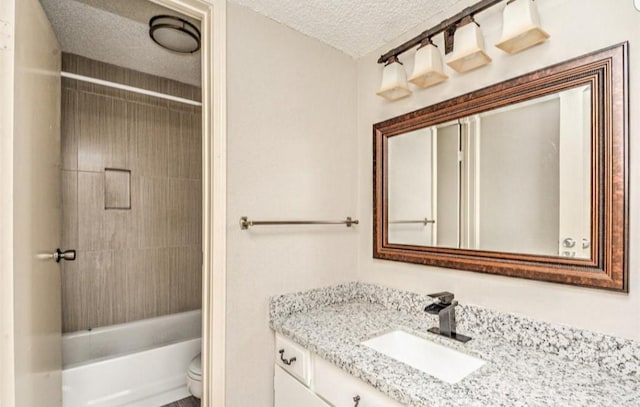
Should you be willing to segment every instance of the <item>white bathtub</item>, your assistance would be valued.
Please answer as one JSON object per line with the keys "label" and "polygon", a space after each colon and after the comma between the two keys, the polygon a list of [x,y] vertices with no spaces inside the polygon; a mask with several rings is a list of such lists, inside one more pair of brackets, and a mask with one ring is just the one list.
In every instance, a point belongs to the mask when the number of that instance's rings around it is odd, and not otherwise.
{"label": "white bathtub", "polygon": [[201,350],[201,311],[197,310],[118,325],[71,333],[63,335],[63,407],[110,407],[121,406],[144,407],[157,407],[189,396],[186,384],[186,374],[190,362]]}

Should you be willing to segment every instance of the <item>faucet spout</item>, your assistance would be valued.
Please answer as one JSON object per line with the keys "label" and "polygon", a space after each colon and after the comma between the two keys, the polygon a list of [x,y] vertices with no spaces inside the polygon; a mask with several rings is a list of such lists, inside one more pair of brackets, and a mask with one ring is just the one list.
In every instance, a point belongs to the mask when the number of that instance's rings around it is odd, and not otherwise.
{"label": "faucet spout", "polygon": [[447,292],[443,292],[439,293],[431,294],[429,296],[435,299],[434,302],[425,307],[424,311],[431,314],[438,315],[439,319],[439,327],[434,327],[429,329],[429,332],[464,342],[471,340],[468,336],[462,335],[456,332],[456,325],[455,308],[458,304],[458,302],[454,300],[454,294]]}
{"label": "faucet spout", "polygon": [[456,331],[456,327],[455,308],[458,304],[457,300],[452,302],[452,303],[441,310],[438,315],[440,328],[439,327],[440,335],[445,336],[451,338]]}

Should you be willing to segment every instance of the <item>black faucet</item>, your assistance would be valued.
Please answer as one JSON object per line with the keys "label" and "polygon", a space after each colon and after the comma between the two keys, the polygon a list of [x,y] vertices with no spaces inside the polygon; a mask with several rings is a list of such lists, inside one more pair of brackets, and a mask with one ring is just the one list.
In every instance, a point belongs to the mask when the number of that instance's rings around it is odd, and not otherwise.
{"label": "black faucet", "polygon": [[425,307],[424,311],[439,316],[439,327],[435,327],[428,329],[429,332],[457,340],[464,343],[468,342],[471,338],[456,332],[455,308],[458,304],[458,302],[454,300],[454,294],[449,292],[440,292],[438,293],[430,294],[429,296],[435,299],[434,302]]}

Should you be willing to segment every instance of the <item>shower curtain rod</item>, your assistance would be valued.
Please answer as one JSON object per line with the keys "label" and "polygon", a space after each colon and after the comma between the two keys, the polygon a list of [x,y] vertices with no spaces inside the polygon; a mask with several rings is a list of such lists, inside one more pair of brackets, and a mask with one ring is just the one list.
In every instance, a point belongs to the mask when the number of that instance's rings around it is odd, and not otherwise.
{"label": "shower curtain rod", "polygon": [[114,82],[99,79],[76,74],[62,71],[61,76],[65,78],[73,79],[85,82],[97,84],[103,86],[119,89],[131,92],[173,101],[194,106],[202,106],[202,103],[197,101],[170,95],[135,87]]}

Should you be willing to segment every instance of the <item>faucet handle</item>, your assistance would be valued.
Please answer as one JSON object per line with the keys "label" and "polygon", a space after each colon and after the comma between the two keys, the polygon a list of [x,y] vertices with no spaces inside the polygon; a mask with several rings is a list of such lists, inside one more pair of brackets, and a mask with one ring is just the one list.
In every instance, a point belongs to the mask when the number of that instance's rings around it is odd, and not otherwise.
{"label": "faucet handle", "polygon": [[450,292],[445,291],[443,292],[429,294],[429,298],[430,297],[435,299],[437,303],[444,305],[450,305],[452,302],[454,298],[454,294]]}

